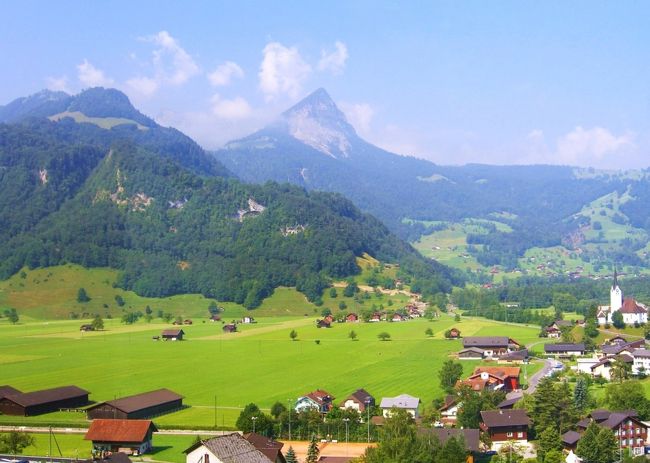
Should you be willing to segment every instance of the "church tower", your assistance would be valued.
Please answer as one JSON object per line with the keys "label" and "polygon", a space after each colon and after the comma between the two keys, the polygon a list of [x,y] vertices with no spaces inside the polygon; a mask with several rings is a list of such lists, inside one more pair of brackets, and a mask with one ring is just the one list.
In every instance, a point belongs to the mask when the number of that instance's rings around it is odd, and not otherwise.
{"label": "church tower", "polygon": [[613,282],[610,292],[610,314],[621,309],[623,302],[623,297],[621,289],[618,285],[617,276],[617,271],[615,267]]}

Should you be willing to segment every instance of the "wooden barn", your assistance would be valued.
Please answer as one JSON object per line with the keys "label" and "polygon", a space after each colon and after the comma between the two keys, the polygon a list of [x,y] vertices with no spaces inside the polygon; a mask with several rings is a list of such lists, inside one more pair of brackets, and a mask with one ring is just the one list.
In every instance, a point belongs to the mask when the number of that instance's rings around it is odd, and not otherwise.
{"label": "wooden barn", "polygon": [[18,390],[8,385],[2,385],[4,386],[0,386],[0,400],[8,396],[17,394],[21,394],[21,391]]}
{"label": "wooden barn", "polygon": [[92,441],[92,451],[94,455],[104,455],[110,452],[123,452],[128,454],[139,455],[148,452],[153,448],[152,444],[153,434],[157,429],[151,420],[109,420],[100,419],[93,420],[88,431],[83,439]]}
{"label": "wooden barn", "polygon": [[161,336],[164,341],[170,340],[174,341],[179,340],[183,340],[184,332],[182,329],[170,329],[162,331]]}
{"label": "wooden barn", "polygon": [[157,390],[100,403],[93,406],[87,409],[87,415],[88,419],[138,419],[149,418],[158,415],[171,412],[182,408],[182,403],[183,397],[167,389]]}
{"label": "wooden barn", "polygon": [[89,392],[76,386],[65,386],[62,387],[26,393],[10,394],[4,397],[0,398],[0,412],[7,415],[22,416],[32,416],[51,412],[66,408],[75,408],[87,405]]}

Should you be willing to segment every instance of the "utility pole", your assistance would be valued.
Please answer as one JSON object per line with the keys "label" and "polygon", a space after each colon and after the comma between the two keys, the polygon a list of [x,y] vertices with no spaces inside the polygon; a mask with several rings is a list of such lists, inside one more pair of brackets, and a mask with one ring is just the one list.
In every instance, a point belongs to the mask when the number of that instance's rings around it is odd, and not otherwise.
{"label": "utility pole", "polygon": [[345,421],[346,435],[346,457],[348,453],[348,436],[349,436],[348,432],[348,428],[349,418],[343,418],[344,423]]}
{"label": "utility pole", "polygon": [[367,398],[365,402],[367,413],[367,441],[369,444],[370,440],[370,420],[369,416],[370,408],[370,400]]}
{"label": "utility pole", "polygon": [[253,433],[255,433],[255,428],[256,420],[259,418],[256,416],[255,416],[251,417],[251,418],[253,425]]}

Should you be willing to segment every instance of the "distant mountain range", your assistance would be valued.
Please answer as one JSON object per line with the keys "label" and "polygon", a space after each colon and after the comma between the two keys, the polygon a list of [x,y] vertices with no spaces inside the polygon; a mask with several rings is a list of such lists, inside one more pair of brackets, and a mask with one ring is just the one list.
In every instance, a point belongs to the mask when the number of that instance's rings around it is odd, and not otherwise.
{"label": "distant mountain range", "polygon": [[43,91],[0,108],[0,278],[7,278],[26,265],[33,268],[74,262],[89,267],[109,267],[121,270],[119,285],[150,297],[191,292],[255,307],[278,286],[295,286],[313,301],[317,301],[330,278],[342,279],[360,272],[354,257],[367,253],[383,261],[400,263],[400,276],[429,294],[450,290],[452,284],[463,282],[450,269],[421,257],[411,246],[399,239],[375,218],[360,211],[350,201],[335,193],[307,192],[295,186],[271,184],[260,186],[242,184],[216,159],[179,131],[162,127],[136,110],[125,95],[114,89],[94,88],[73,96],[60,92]]}
{"label": "distant mountain range", "polygon": [[[313,190],[333,191],[343,194],[364,210],[378,217],[403,238],[413,240],[455,223],[473,219],[496,222],[467,237],[466,249],[484,265],[501,265],[511,269],[518,267],[527,250],[536,247],[564,246],[568,252],[576,251],[589,259],[596,259],[603,264],[617,262],[633,266],[648,265],[647,255],[642,252],[648,241],[650,222],[645,208],[650,198],[650,172],[605,172],[561,166],[491,166],[487,165],[443,166],[423,160],[390,153],[361,139],[325,90],[319,89],[285,112],[265,128],[241,139],[233,141],[214,153],[217,159],[242,180],[257,183],[269,181],[288,182]],[[597,220],[580,213],[588,205],[611,194],[620,199],[609,209],[622,224],[635,230],[632,239],[624,242],[599,233],[592,240],[586,231],[591,230]],[[585,246],[599,240],[612,246]]]}

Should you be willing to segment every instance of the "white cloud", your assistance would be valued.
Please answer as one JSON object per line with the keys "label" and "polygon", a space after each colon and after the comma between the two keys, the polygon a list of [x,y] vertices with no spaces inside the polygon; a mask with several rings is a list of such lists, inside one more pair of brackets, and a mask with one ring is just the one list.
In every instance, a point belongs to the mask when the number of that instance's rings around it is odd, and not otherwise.
{"label": "white cloud", "polygon": [[574,165],[596,165],[601,163],[607,155],[614,155],[623,150],[630,148],[634,146],[634,135],[630,132],[617,136],[606,129],[601,127],[596,127],[589,129],[585,129],[578,125],[574,130],[559,138],[557,142],[557,151],[556,155],[559,162]]}
{"label": "white cloud", "polygon": [[225,63],[218,66],[213,72],[208,75],[208,79],[213,86],[228,86],[233,78],[243,78],[244,72],[242,68],[237,63],[230,61],[226,61]]}
{"label": "white cloud", "polygon": [[159,46],[153,53],[153,61],[159,75],[167,82],[173,85],[179,85],[183,84],[192,77],[199,73],[199,67],[190,55],[179,45],[177,40],[164,30],[155,35],[145,39]]}
{"label": "white cloud", "polygon": [[59,77],[46,77],[46,88],[53,91],[61,91],[65,92],[70,93],[70,90],[68,86],[68,80],[67,76],[63,76]]}
{"label": "white cloud", "polygon": [[372,120],[375,114],[375,112],[371,105],[363,103],[350,104],[352,103],[341,102],[339,105],[346,116],[351,125],[362,135],[370,133]]}
{"label": "white cloud", "polygon": [[100,86],[105,87],[109,87],[114,84],[114,80],[105,76],[103,71],[94,66],[85,58],[83,63],[77,65],[78,75],[79,81],[86,87],[95,87]]}
{"label": "white cloud", "polygon": [[130,79],[126,83],[128,89],[137,94],[144,97],[149,97],[155,93],[158,89],[160,85],[156,79],[148,77],[135,77]]}
{"label": "white cloud", "polygon": [[222,119],[243,119],[248,117],[251,115],[252,111],[251,107],[245,99],[241,97],[237,97],[233,99],[223,99],[220,95],[216,94],[211,98],[212,107],[212,111],[214,115]]}
{"label": "white cloud", "polygon": [[265,95],[266,100],[270,101],[283,94],[287,94],[292,98],[296,98],[301,92],[302,88],[302,84],[312,72],[311,66],[304,61],[296,47],[287,47],[277,42],[271,42],[266,45],[263,51],[263,58],[259,72],[259,87]]}
{"label": "white cloud", "polygon": [[321,58],[318,64],[318,69],[321,71],[330,71],[333,75],[338,75],[342,73],[348,58],[349,57],[347,47],[343,42],[337,41],[335,44],[335,49],[333,52],[329,53],[324,50],[321,50]]}

